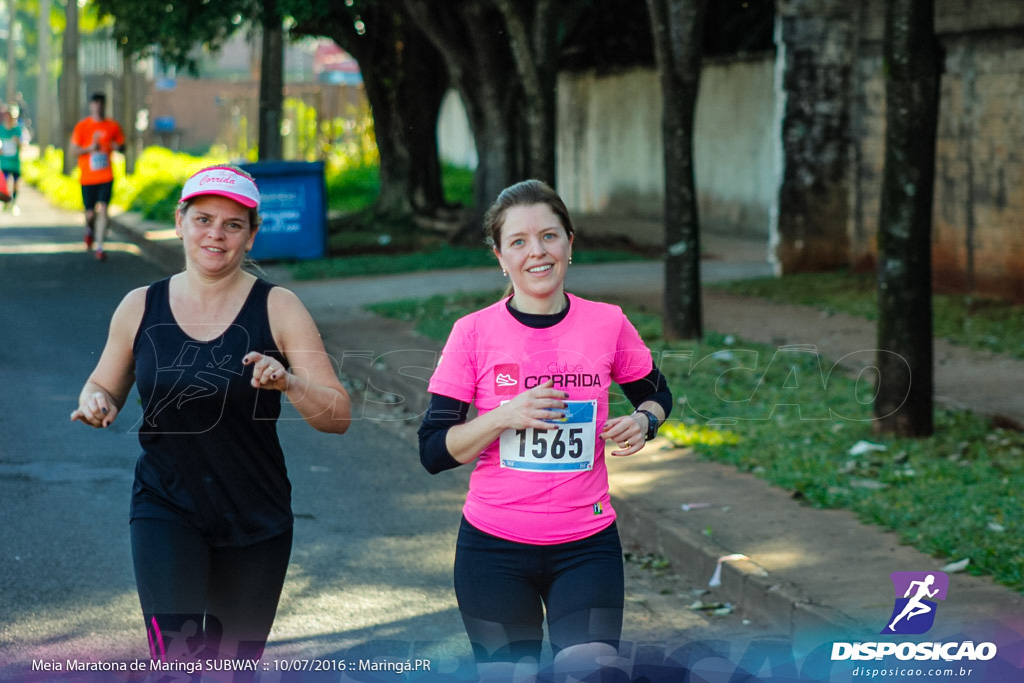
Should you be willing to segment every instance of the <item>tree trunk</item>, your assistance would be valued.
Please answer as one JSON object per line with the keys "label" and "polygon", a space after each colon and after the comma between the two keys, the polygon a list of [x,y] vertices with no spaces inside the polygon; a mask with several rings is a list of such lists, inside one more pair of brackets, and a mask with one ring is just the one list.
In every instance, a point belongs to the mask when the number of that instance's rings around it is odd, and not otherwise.
{"label": "tree trunk", "polygon": [[52,120],[50,89],[50,67],[51,32],[50,25],[51,0],[40,0],[37,59],[39,66],[37,78],[35,106],[36,110],[35,123],[35,140],[41,150],[45,150],[48,145],[52,144]]}
{"label": "tree trunk", "polygon": [[483,213],[504,188],[523,178],[525,167],[519,139],[515,132],[521,109],[522,94],[507,39],[502,34],[502,17],[482,3],[464,0],[442,6],[429,0],[406,0],[406,8],[442,55],[452,81],[463,100],[477,149],[478,165],[474,179],[474,206],[470,217],[452,241],[479,244]]}
{"label": "tree trunk", "polygon": [[362,32],[356,31],[351,11],[340,4],[331,7],[329,15],[318,22],[306,21],[297,26],[295,32],[307,35],[327,35],[359,61],[366,93],[374,117],[374,128],[380,159],[380,193],[374,207],[375,214],[388,216],[431,215],[446,206],[441,179],[441,169],[437,146],[436,129],[441,102],[448,86],[443,62],[439,52],[413,23],[400,3],[379,3],[365,8],[360,14]]}
{"label": "tree trunk", "polygon": [[525,176],[542,180],[554,187],[556,180],[556,168],[555,164],[558,57],[557,52],[559,26],[558,7],[550,0],[536,0],[532,8],[513,0],[495,0],[496,5],[503,15],[508,32],[508,39],[516,71],[523,91],[523,115],[526,157],[523,171]]}
{"label": "tree trunk", "polygon": [[8,31],[7,48],[7,54],[6,101],[11,104],[17,100],[17,78],[16,49],[15,40],[17,23],[16,20],[16,0],[7,0]]}
{"label": "tree trunk", "polygon": [[276,0],[265,0],[263,7],[262,32],[262,54],[260,75],[258,127],[258,161],[278,160],[282,158],[282,144],[280,131],[283,107],[284,69],[284,56],[282,18],[277,6]]}
{"label": "tree trunk", "polygon": [[924,437],[933,433],[933,339],[931,269],[931,234],[935,152],[942,53],[934,33],[934,0],[887,0],[884,50],[886,68],[886,145],[878,236],[878,384],[874,406],[876,431],[911,437]]}
{"label": "tree trunk", "polygon": [[667,340],[699,339],[703,333],[700,270],[701,250],[693,155],[693,129],[701,66],[701,37],[706,0],[647,0],[654,38],[655,53],[662,85],[665,180],[665,240],[666,250],[664,272],[663,334]]}
{"label": "tree trunk", "polygon": [[776,257],[783,274],[832,270],[849,264],[849,167],[851,90],[858,18],[862,3],[845,0],[789,0],[779,5],[777,59],[781,63],[784,109],[780,133],[784,163],[778,194]]}
{"label": "tree trunk", "polygon": [[66,5],[66,26],[64,31],[62,52],[63,62],[61,81],[61,126],[63,134],[62,145],[66,151],[64,155],[64,175],[71,175],[77,164],[77,159],[67,152],[73,128],[79,119],[82,108],[80,100],[80,79],[78,59],[78,48],[79,38],[77,2],[69,1]]}
{"label": "tree trunk", "polygon": [[440,55],[429,41],[412,26],[409,18],[394,11],[375,15],[377,35],[372,46],[372,53],[362,57],[354,53],[359,62],[368,66],[363,72],[367,96],[373,113],[374,127],[380,158],[381,191],[375,206],[376,213],[385,215],[432,214],[445,205],[442,186],[436,132],[440,106],[447,87],[447,80]]}
{"label": "tree trunk", "polygon": [[138,149],[137,143],[138,133],[135,125],[137,114],[137,76],[134,68],[135,60],[130,54],[122,53],[122,91],[120,119],[125,137],[124,153],[127,174],[134,173]]}

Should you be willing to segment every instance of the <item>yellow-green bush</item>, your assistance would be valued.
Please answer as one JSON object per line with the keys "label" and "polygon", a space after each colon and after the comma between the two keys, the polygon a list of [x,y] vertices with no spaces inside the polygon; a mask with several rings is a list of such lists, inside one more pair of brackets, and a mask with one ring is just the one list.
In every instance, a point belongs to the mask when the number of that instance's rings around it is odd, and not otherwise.
{"label": "yellow-green bush", "polygon": [[[124,158],[119,155],[114,157],[112,165],[114,177],[112,204],[126,210],[140,211],[149,218],[170,218],[183,181],[196,170],[204,166],[225,162],[225,156],[214,153],[201,157],[175,152],[165,148],[153,146],[145,149],[137,160],[134,174],[126,175]],[[78,210],[82,208],[78,168],[69,175],[63,175],[63,151],[50,147],[37,159],[23,162],[23,173],[25,180],[38,188],[53,205],[69,210]]]}

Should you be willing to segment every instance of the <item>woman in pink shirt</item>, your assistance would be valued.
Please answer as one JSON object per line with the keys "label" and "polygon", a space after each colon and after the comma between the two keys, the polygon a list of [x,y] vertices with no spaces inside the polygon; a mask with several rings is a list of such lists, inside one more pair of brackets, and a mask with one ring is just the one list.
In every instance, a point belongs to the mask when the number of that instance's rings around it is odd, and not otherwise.
{"label": "woman in pink shirt", "polygon": [[[457,599],[482,679],[506,680],[537,671],[542,645],[542,626],[546,614],[556,670],[579,674],[596,668],[598,657],[615,654],[621,632],[624,588],[621,547],[608,492],[608,476],[604,460],[605,442],[615,442],[614,456],[629,456],[642,449],[671,409],[671,395],[640,336],[617,306],[586,300],[564,292],[564,279],[571,260],[575,230],[563,201],[552,189],[540,181],[528,180],[504,189],[485,217],[485,235],[512,287],[501,301],[456,321],[430,383],[431,402],[419,433],[421,460],[431,474],[475,461],[456,552],[455,583]],[[608,419],[608,391],[614,381],[637,410],[624,417]],[[467,421],[470,404],[476,405],[478,416]]]}

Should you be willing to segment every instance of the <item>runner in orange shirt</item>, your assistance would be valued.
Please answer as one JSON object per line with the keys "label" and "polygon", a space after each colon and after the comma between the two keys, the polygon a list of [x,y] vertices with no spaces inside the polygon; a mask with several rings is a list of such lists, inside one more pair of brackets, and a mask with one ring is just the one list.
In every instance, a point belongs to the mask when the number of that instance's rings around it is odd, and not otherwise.
{"label": "runner in orange shirt", "polygon": [[69,148],[71,154],[77,156],[86,221],[85,245],[90,250],[95,243],[95,258],[101,261],[105,259],[103,248],[105,231],[108,223],[108,207],[112,193],[113,175],[111,165],[111,152],[123,150],[125,139],[121,126],[114,120],[105,117],[106,96],[102,93],[95,93],[90,99],[89,105],[90,115],[77,123],[72,133]]}

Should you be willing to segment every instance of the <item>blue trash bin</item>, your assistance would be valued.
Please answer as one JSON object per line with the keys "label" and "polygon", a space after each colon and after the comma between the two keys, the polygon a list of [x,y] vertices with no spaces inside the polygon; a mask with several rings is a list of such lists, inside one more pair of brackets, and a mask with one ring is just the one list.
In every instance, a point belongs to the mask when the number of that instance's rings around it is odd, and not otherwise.
{"label": "blue trash bin", "polygon": [[250,255],[255,260],[282,260],[287,259],[304,260],[322,258],[327,255],[327,223],[326,192],[323,162],[274,161],[240,165],[252,175],[261,194],[260,212],[262,223]]}

